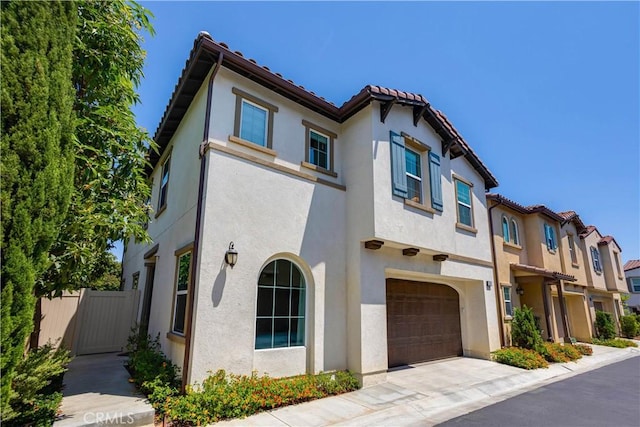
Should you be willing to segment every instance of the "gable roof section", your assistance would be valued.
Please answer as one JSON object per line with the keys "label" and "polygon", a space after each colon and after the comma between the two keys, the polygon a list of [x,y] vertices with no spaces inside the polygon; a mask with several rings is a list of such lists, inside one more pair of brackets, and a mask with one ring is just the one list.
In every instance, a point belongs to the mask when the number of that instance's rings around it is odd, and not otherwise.
{"label": "gable roof section", "polygon": [[640,259],[638,260],[630,260],[625,263],[623,267],[623,270],[626,271],[632,270],[638,268],[640,268]]}
{"label": "gable roof section", "polygon": [[486,199],[496,201],[505,206],[510,208],[519,213],[527,215],[529,214],[540,213],[555,221],[562,223],[564,218],[544,205],[540,205],[524,206],[497,193],[486,193]]}
{"label": "gable roof section", "polygon": [[563,225],[569,222],[573,222],[579,235],[581,233],[587,228],[579,216],[575,211],[565,211],[563,212],[558,212],[558,215],[564,219]]}
{"label": "gable roof section", "polygon": [[609,235],[602,237],[598,243],[599,246],[602,246],[610,244],[612,241],[616,245],[620,252],[622,252],[622,249],[613,236]]}
{"label": "gable roof section", "polygon": [[396,104],[413,107],[415,123],[421,116],[432,127],[451,151],[452,158],[463,155],[483,178],[488,189],[498,186],[497,180],[468,144],[440,111],[434,109],[423,95],[376,86],[368,85],[339,107],[300,85],[296,85],[292,80],[285,79],[281,74],[272,72],[268,67],[259,65],[255,60],[245,58],[241,52],[232,50],[224,43],[214,41],[208,33],[200,32],[195,41],[186,63],[155,133],[154,138],[159,147],[159,152],[150,152],[150,162],[154,167],[173,136],[193,99],[213,66],[222,54],[222,66],[243,76],[313,111],[339,123],[342,123],[375,100],[391,105]]}

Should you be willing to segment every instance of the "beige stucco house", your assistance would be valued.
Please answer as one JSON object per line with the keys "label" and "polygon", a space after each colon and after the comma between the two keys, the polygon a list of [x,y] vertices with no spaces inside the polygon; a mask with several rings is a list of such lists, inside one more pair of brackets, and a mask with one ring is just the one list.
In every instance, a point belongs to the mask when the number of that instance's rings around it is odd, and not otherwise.
{"label": "beige stucco house", "polygon": [[611,313],[619,333],[619,319],[623,312],[620,294],[628,292],[621,261],[621,249],[612,236],[602,236],[595,226],[589,224],[580,235],[580,244],[583,255],[583,261],[586,267],[588,287],[587,292],[591,319],[595,322],[595,310]]}
{"label": "beige stucco house", "polygon": [[524,206],[499,194],[489,193],[487,197],[491,222],[492,238],[496,267],[497,298],[500,302],[500,321],[503,343],[510,346],[511,322],[514,308],[525,305],[533,309],[546,340],[561,342],[575,338],[583,341],[591,338],[593,332],[589,315],[586,290],[588,282],[581,251],[576,239],[585,228],[577,215],[570,217],[559,214],[542,205]]}
{"label": "beige stucco house", "polygon": [[627,305],[632,312],[636,313],[640,313],[640,260],[629,260],[624,264],[623,268],[628,288],[629,298],[627,301]]}
{"label": "beige stucco house", "polygon": [[163,351],[182,367],[185,382],[201,381],[210,370],[223,369],[237,373],[264,372],[278,376],[349,368],[367,385],[383,380],[389,367],[460,355],[487,358],[500,344],[485,191],[497,185],[496,179],[443,114],[432,107],[423,96],[369,85],[338,107],[201,33],[197,39],[155,136],[160,151],[151,155],[155,216],[147,227],[154,244],[142,246],[129,241],[123,260],[125,289],[138,285],[144,295],[139,320],[152,336],[159,334]]}

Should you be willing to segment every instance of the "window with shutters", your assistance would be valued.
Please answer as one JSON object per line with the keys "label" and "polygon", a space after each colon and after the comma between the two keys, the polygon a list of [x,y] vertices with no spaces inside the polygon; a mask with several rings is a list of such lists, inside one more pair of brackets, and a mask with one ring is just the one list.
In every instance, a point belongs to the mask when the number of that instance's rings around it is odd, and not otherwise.
{"label": "window with shutters", "polygon": [[440,157],[431,151],[431,148],[412,137],[404,133],[399,134],[392,131],[390,133],[391,140],[392,194],[404,199],[405,204],[434,214],[436,210],[442,211],[442,197],[440,163]]}
{"label": "window with shutters", "polygon": [[548,250],[551,251],[555,251],[557,248],[557,243],[555,229],[551,224],[545,223],[544,226],[544,232],[546,245]]}

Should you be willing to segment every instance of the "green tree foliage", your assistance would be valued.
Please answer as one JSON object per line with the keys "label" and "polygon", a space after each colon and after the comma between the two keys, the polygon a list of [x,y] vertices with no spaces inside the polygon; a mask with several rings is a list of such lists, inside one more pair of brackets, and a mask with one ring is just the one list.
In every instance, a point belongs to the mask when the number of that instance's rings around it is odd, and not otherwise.
{"label": "green tree foliage", "polygon": [[521,308],[515,308],[511,329],[512,341],[514,346],[523,348],[533,350],[543,355],[546,353],[543,341],[541,336],[540,331],[536,325],[536,321],[532,309],[525,305]]}
{"label": "green tree foliage", "polygon": [[37,290],[39,295],[59,295],[62,290],[87,286],[100,276],[101,258],[114,241],[127,239],[132,236],[139,241],[149,240],[145,228],[150,208],[146,203],[150,193],[150,186],[145,171],[149,164],[146,155],[149,147],[156,147],[145,130],[137,126],[131,107],[140,100],[135,90],[141,81],[145,53],[141,46],[143,30],[154,34],[149,20],[150,12],[138,4],[121,0],[107,1],[78,1],[78,32],[74,45],[73,81],[76,92],[75,110],[77,115],[76,138],[75,192],[58,241],[51,252],[52,266],[40,282]]}
{"label": "green tree foliage", "polygon": [[103,252],[99,258],[94,271],[97,278],[91,282],[89,286],[94,290],[115,291],[120,289],[121,264],[111,252]]}
{"label": "green tree foliage", "polygon": [[620,323],[621,327],[622,335],[628,338],[634,338],[640,334],[640,325],[637,320],[636,315],[631,314],[631,315],[620,316]]}
{"label": "green tree foliage", "polygon": [[57,236],[68,207],[73,180],[73,130],[72,43],[75,32],[77,11],[74,4],[60,1],[34,2],[3,1],[1,7],[1,122],[2,130],[1,143],[2,159],[1,192],[2,213],[1,298],[1,408],[3,420],[9,415],[9,400],[12,396],[11,383],[17,366],[23,358],[26,339],[32,330],[35,303],[34,286],[36,280],[48,266],[48,253]]}
{"label": "green tree foliage", "polygon": [[614,322],[611,314],[603,311],[596,311],[596,320],[595,324],[598,337],[602,339],[606,340],[614,338],[616,334]]}

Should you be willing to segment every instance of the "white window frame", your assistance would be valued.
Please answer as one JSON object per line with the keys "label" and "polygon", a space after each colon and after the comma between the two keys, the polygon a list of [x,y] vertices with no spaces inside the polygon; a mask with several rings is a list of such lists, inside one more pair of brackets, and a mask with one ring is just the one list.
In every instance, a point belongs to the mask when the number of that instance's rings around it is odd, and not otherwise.
{"label": "white window frame", "polygon": [[619,278],[622,278],[623,276],[621,267],[621,263],[620,259],[619,254],[617,251],[613,251],[615,263],[616,265],[617,274]]}
{"label": "white window frame", "polygon": [[510,220],[510,227],[511,225],[510,233],[510,237],[512,242],[516,245],[520,245],[519,230],[519,228],[516,220],[512,217]]}
{"label": "white window frame", "polygon": [[575,240],[573,234],[569,233],[567,234],[569,246],[569,251],[572,264],[577,265],[578,265],[578,259],[576,249]]}
{"label": "white window frame", "polygon": [[418,192],[419,198],[418,202],[409,197],[408,193],[409,189],[408,180],[407,181],[407,199],[420,204],[424,204],[424,197],[423,172],[423,156],[424,152],[420,152],[412,148],[405,142],[405,163],[407,158],[407,153],[410,152],[418,158],[419,162],[419,170],[418,170],[421,175],[417,176],[407,171],[405,173],[407,177],[418,181],[419,185],[419,190]]}
{"label": "white window frame", "polygon": [[[503,290],[502,293],[504,304],[505,316],[508,317],[513,317],[513,306],[512,291],[512,287],[510,286],[506,286],[502,285]],[[509,297],[507,300],[507,292]],[[509,311],[508,306],[510,306],[510,310]]]}
{"label": "white window frame", "polygon": [[[168,155],[162,164],[159,189],[157,215],[158,215],[165,209],[168,204],[168,187],[170,179],[170,165],[171,155]],[[163,189],[167,189],[164,192],[164,201],[163,198]],[[166,181],[164,180],[166,175]]]}
{"label": "white window frame", "polygon": [[[183,326],[186,330],[188,313],[188,295],[191,276],[191,264],[192,260],[193,244],[189,244],[184,248],[176,251],[176,268],[174,286],[174,290],[173,307],[171,319],[171,332],[177,335],[184,336],[187,331],[180,331],[176,330],[176,317],[178,306],[178,296],[184,295],[186,303],[184,313]],[[178,290],[179,284],[180,264],[182,257],[189,255],[189,271],[187,278],[186,288],[182,290]]]}
{"label": "white window frame", "polygon": [[511,241],[510,236],[510,226],[509,221],[505,215],[502,215],[502,221],[501,219],[502,229],[503,239],[506,243]]}
{"label": "white window frame", "polygon": [[[473,206],[473,184],[454,176],[454,187],[456,198],[456,206],[457,218],[458,226],[473,228],[475,223],[474,213]],[[470,204],[465,203],[460,201],[458,189],[458,182],[468,187],[469,192]],[[470,211],[470,216],[471,224],[466,224],[461,221],[460,206],[468,207]]]}
{"label": "white window frame", "polygon": [[[262,106],[243,97],[241,101],[240,116],[239,133],[239,137],[245,140],[265,148],[268,146],[269,122],[269,116],[270,112],[269,109]],[[242,129],[243,117],[245,113],[245,109],[244,108],[245,104],[248,104],[259,109],[265,112],[264,124],[266,125],[264,127],[263,144],[260,144],[254,141],[248,139],[242,138]]]}
{"label": "white window frame", "polygon": [[[308,129],[309,144],[308,151],[307,155],[310,163],[318,167],[329,171],[333,170],[333,166],[331,163],[331,155],[332,137],[316,130],[312,128]],[[311,154],[314,149],[311,145],[312,137],[312,133],[322,137],[326,139],[326,166],[322,166],[318,163],[313,163]],[[318,148],[316,151],[321,152]]]}
{"label": "white window frame", "polygon": [[634,278],[630,278],[631,290],[633,292],[635,292],[640,293],[640,277],[632,277]]}

